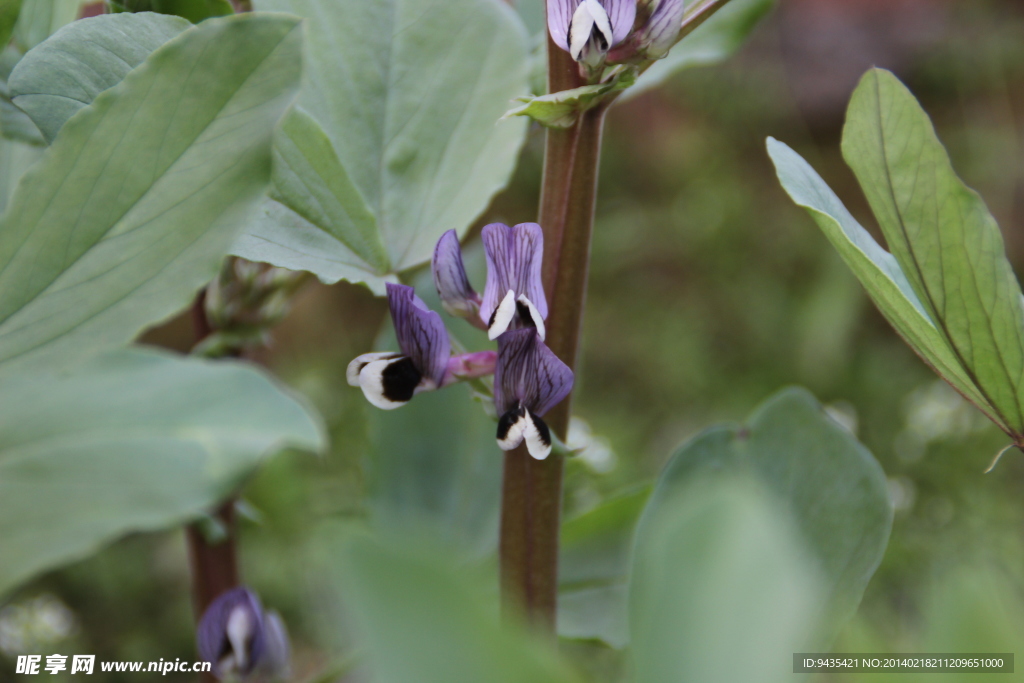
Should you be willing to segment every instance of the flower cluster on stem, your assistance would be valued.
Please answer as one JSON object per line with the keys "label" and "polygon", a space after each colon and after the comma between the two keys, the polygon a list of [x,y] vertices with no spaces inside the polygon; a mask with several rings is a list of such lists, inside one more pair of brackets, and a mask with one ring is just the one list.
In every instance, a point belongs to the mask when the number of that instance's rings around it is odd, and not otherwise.
{"label": "flower cluster on stem", "polygon": [[436,245],[432,266],[435,285],[445,310],[488,332],[489,338],[498,342],[498,349],[453,355],[451,341],[440,315],[429,309],[409,285],[387,284],[387,295],[400,351],[362,354],[348,366],[347,379],[351,385],[360,387],[370,404],[383,409],[398,408],[423,391],[431,391],[462,381],[494,375],[494,401],[498,423],[496,438],[502,450],[510,450],[525,442],[532,458],[545,459],[552,451],[552,437],[541,417],[569,393],[573,384],[573,373],[544,343],[548,307],[541,281],[543,231],[535,222],[511,226],[496,223],[484,227],[482,235],[488,267],[486,285],[482,296],[473,289],[468,280],[456,232],[446,232]]}

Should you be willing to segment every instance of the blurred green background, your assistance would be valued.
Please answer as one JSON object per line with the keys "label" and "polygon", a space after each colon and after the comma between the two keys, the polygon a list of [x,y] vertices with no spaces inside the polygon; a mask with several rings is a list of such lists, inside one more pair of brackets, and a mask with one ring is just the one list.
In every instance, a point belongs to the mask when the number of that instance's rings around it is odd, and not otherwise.
{"label": "blurred green background", "polygon": [[[876,455],[889,477],[896,518],[889,549],[837,651],[1012,651],[1024,638],[1024,459],[1013,451],[988,475],[982,472],[1007,439],[935,377],[886,324],[810,219],[781,191],[763,146],[766,135],[784,140],[810,161],[863,224],[881,240],[852,174],[839,157],[839,138],[846,101],[861,74],[872,64],[893,70],[922,101],[964,180],[982,194],[1003,229],[1011,262],[1024,269],[1024,5],[1018,0],[782,0],[742,52],[725,65],[684,72],[663,88],[617,106],[608,118],[576,406],[575,440],[589,446],[568,468],[565,510],[568,518],[592,508],[608,496],[652,480],[677,444],[715,422],[743,419],[762,399],[788,383],[807,385]],[[314,402],[329,425],[334,445],[326,458],[286,453],[273,458],[243,493],[260,518],[241,527],[244,579],[285,616],[294,640],[296,680],[304,680],[329,664],[348,642],[312,556],[321,527],[375,519],[381,527],[439,536],[474,562],[493,561],[501,458],[489,423],[462,388],[420,397],[409,407],[387,415],[373,411],[343,377],[347,362],[373,345],[386,318],[386,306],[362,288],[309,286],[259,359]],[[0,608],[0,681],[12,676],[18,652],[96,653],[101,660],[194,659],[185,544],[181,532],[128,537],[97,555],[26,585]],[[513,223],[535,219],[544,133],[532,130],[517,175],[472,233],[489,221]],[[569,647],[599,678],[614,678],[615,655],[592,643]],[[154,336],[184,344],[188,326],[179,321]],[[460,321],[449,321],[456,335],[469,329]]]}

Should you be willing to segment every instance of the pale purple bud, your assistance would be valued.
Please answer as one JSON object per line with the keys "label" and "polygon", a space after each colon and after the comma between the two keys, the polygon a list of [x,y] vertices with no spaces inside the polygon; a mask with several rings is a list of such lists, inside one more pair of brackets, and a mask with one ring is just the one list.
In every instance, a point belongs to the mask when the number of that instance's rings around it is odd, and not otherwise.
{"label": "pale purple bud", "polygon": [[622,42],[631,33],[636,13],[636,0],[547,0],[548,29],[552,39],[560,48],[570,53],[574,60],[594,69],[602,63],[609,49]]}
{"label": "pale purple bud", "polygon": [[536,459],[544,459],[550,454],[552,442],[549,428],[541,418],[544,414],[567,396],[572,389],[574,378],[572,370],[545,345],[533,329],[521,329],[504,333],[498,340],[498,359],[495,371],[495,407],[499,418],[497,438],[500,449],[511,450],[525,441],[529,454]]}
{"label": "pale purple bud", "polygon": [[637,43],[645,56],[650,59],[660,59],[667,54],[678,38],[685,9],[685,0],[656,0],[657,4],[649,18],[638,32]]}
{"label": "pale purple bud", "polygon": [[450,230],[442,235],[435,248],[432,263],[432,271],[434,282],[444,308],[450,315],[465,318],[475,325],[481,326],[479,316],[481,297],[474,291],[469,282],[464,265],[457,235],[454,230]]}
{"label": "pale purple bud", "polygon": [[361,387],[367,399],[374,405],[383,409],[393,409],[404,405],[417,393],[440,388],[445,378],[451,349],[447,331],[439,315],[430,309],[415,293],[412,287],[387,283],[387,291],[393,323],[401,353],[388,352],[363,354],[351,362],[347,370],[347,379],[350,385]]}
{"label": "pale purple bud", "polygon": [[542,339],[545,335],[544,322],[549,314],[541,276],[543,253],[543,231],[537,223],[523,223],[511,228],[505,224],[495,223],[484,227],[482,234],[488,267],[487,280],[479,314],[487,326],[489,338],[496,339],[507,330],[525,327],[535,328]]}

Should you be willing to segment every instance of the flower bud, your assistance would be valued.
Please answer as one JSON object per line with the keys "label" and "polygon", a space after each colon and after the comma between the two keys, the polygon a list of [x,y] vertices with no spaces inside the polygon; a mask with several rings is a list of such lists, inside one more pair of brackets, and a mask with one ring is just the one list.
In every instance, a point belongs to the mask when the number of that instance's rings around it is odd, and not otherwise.
{"label": "flower bud", "polygon": [[204,613],[197,628],[197,648],[202,659],[212,664],[212,672],[218,679],[265,680],[278,680],[288,676],[290,649],[287,634],[282,621],[276,613],[265,614],[257,596],[247,588],[238,587],[224,592],[213,601]]}

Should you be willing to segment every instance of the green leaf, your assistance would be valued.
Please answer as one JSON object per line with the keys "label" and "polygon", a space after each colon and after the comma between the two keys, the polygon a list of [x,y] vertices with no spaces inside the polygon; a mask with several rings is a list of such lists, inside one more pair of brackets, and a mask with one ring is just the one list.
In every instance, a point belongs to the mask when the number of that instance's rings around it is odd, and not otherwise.
{"label": "green leaf", "polygon": [[14,32],[15,27],[20,14],[23,0],[0,0],[0,49],[6,47],[9,43]]}
{"label": "green leaf", "polygon": [[706,431],[678,450],[661,476],[644,516],[690,487],[724,475],[752,477],[787,506],[797,524],[804,544],[820,567],[827,599],[826,621],[819,629],[819,646],[827,647],[839,626],[855,612],[867,584],[881,560],[888,541],[893,515],[886,477],[876,460],[851,434],[827,416],[820,404],[805,389],[789,388],[776,394],[757,409],[745,425],[720,426]]}
{"label": "green leaf", "polygon": [[690,68],[711,65],[725,60],[737,52],[760,21],[774,6],[775,0],[732,0],[704,23],[674,46],[666,57],[654,63],[619,100],[623,101],[659,86],[677,72]]}
{"label": "green leaf", "polygon": [[340,163],[330,140],[316,121],[299,109],[294,107],[284,119],[275,133],[274,141],[273,190],[272,197],[294,211],[307,221],[336,239],[378,272],[386,272],[388,268],[388,257],[377,230],[376,221],[359,192]]}
{"label": "green leaf", "polygon": [[526,116],[547,127],[556,128],[569,128],[575,125],[580,113],[594,107],[610,95],[630,87],[636,81],[636,70],[628,67],[618,67],[605,83],[594,85],[588,85],[555,93],[538,96],[516,98],[525,104],[508,111],[502,118],[506,119],[517,116]]}
{"label": "green leaf", "polygon": [[45,40],[62,27],[74,21],[77,17],[82,0],[23,0],[18,18],[13,31],[13,40],[22,53],[26,52]]}
{"label": "green leaf", "polygon": [[98,95],[94,103],[71,118],[39,163],[25,175],[0,225],[0,362],[5,366],[62,363],[134,338],[141,329],[180,310],[218,270],[221,258],[264,193],[270,175],[270,140],[273,127],[291,100],[300,70],[301,35],[297,18],[249,14],[204,22],[161,47],[119,85]]}
{"label": "green leaf", "polygon": [[928,365],[1003,428],[995,410],[977,389],[918,298],[895,258],[883,249],[857,221],[809,164],[785,144],[769,138],[767,146],[782,185],[794,202],[807,210],[860,281],[877,307],[897,331]]}
{"label": "green leaf", "polygon": [[874,68],[866,74],[851,98],[843,138],[843,156],[858,178],[895,258],[920,300],[961,365],[1004,426],[1018,439],[1024,438],[1024,309],[1021,290],[1005,252],[1000,230],[981,198],[957,177],[929,119],[911,93],[889,72]]}
{"label": "green leaf", "polygon": [[[339,269],[316,270],[319,263],[344,264],[349,272],[360,265],[379,279],[428,261],[438,237],[449,228],[463,234],[510,178],[525,134],[526,121],[497,122],[511,99],[527,93],[527,41],[520,21],[506,4],[489,0],[382,0],[378,2],[342,3],[331,0],[264,0],[256,3],[259,9],[286,11],[308,18],[305,80],[299,103],[321,125],[347,175],[375,217],[389,268],[381,271],[359,257],[334,236],[340,229],[332,224],[330,233],[306,220],[296,232],[294,218],[279,226],[268,220],[257,226],[259,251],[250,250],[254,242],[245,238],[234,249],[239,255],[290,267],[304,258],[306,266],[327,282],[337,279]],[[363,211],[360,205],[345,208],[349,215]],[[315,177],[304,184],[314,188],[323,182]],[[318,240],[312,237],[310,229],[323,233]],[[269,208],[267,215],[280,214],[279,209]]]}
{"label": "green leaf", "polygon": [[791,679],[792,653],[803,650],[816,623],[821,593],[820,578],[786,510],[752,482],[722,477],[715,481],[661,489],[652,500],[638,530],[630,587],[632,683],[774,683]]}
{"label": "green leaf", "polygon": [[154,12],[166,15],[175,15],[183,18],[193,23],[197,23],[209,18],[234,14],[234,8],[229,0],[109,0],[109,4],[113,12]]}
{"label": "green leaf", "polygon": [[487,589],[496,577],[487,581],[453,562],[450,553],[408,549],[418,544],[406,541],[400,551],[363,536],[350,540],[338,563],[345,601],[363,638],[374,680],[380,683],[572,683],[581,680],[555,653],[511,626],[500,626],[493,591]]}
{"label": "green leaf", "polygon": [[42,153],[42,148],[0,138],[0,215],[6,210],[17,183],[31,165],[38,161]]}
{"label": "green leaf", "polygon": [[13,103],[7,80],[23,55],[13,46],[9,46],[0,53],[0,135],[7,139],[38,147],[44,146],[46,141],[38,128],[28,115]]}
{"label": "green leaf", "polygon": [[211,362],[143,351],[123,351],[98,357],[70,373],[17,372],[6,375],[0,387],[0,547],[0,596],[35,574],[82,557],[128,532],[165,528],[193,519],[238,488],[266,456],[286,446],[320,451],[325,445],[320,425],[310,412],[259,370],[238,362]]}
{"label": "green leaf", "polygon": [[628,641],[626,589],[634,532],[639,517],[651,493],[651,486],[646,485],[610,498],[588,512],[567,521],[562,525],[559,570],[558,632],[560,636],[577,639],[598,639],[615,648],[623,648]]}
{"label": "green leaf", "polygon": [[52,142],[59,130],[70,117],[89,104],[102,92],[120,83],[130,71],[140,64],[155,50],[191,26],[188,22],[180,18],[151,13],[102,15],[73,22],[27,53],[12,71],[8,83],[15,104],[33,120],[48,142]]}

